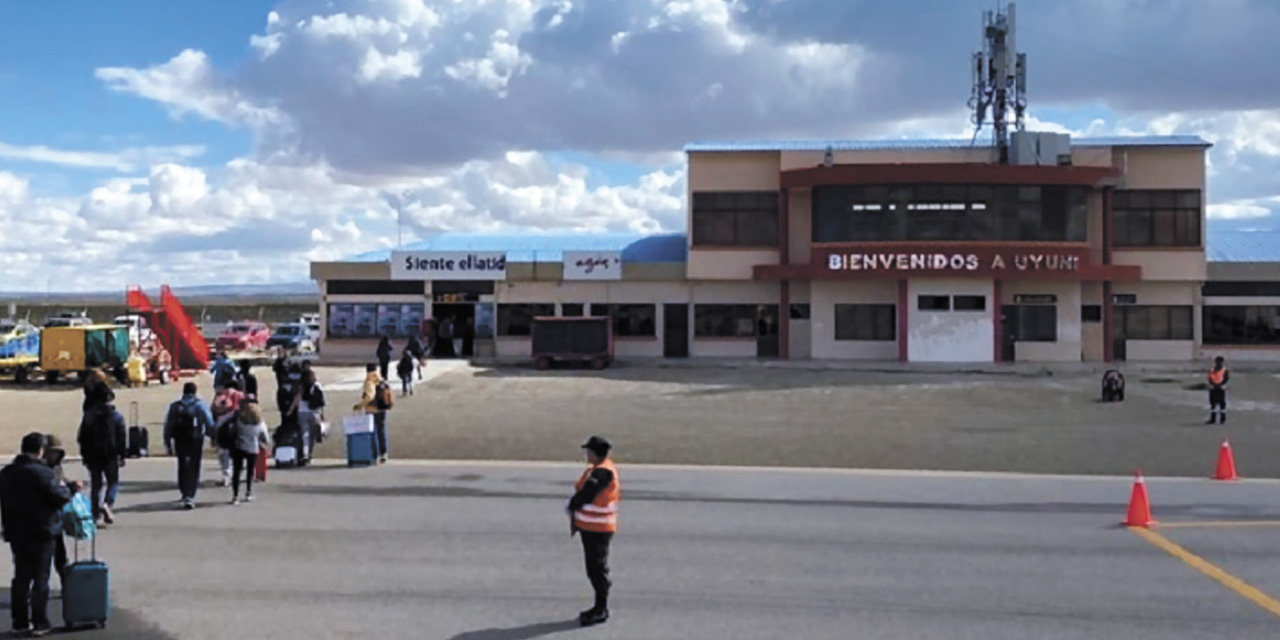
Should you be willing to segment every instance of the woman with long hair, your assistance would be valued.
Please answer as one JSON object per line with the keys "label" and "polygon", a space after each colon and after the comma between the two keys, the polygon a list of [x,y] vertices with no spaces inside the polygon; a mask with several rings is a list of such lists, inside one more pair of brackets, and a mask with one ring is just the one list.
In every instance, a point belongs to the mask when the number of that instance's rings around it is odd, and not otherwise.
{"label": "woman with long hair", "polygon": [[241,403],[234,422],[235,438],[231,451],[233,465],[231,505],[238,505],[241,474],[244,473],[246,486],[245,501],[253,501],[253,488],[254,470],[259,452],[262,447],[270,448],[272,444],[267,426],[263,420],[260,408],[256,402],[247,400]]}

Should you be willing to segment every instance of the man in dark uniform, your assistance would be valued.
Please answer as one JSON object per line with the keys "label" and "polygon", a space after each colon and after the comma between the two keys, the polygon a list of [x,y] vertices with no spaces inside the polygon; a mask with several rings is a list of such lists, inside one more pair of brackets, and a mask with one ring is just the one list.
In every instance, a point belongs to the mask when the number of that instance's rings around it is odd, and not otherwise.
{"label": "man in dark uniform", "polygon": [[1229,381],[1229,373],[1224,363],[1224,357],[1216,356],[1214,366],[1208,374],[1210,414],[1206,424],[1225,423],[1227,418],[1226,411],[1227,396],[1226,391],[1226,386]]}
{"label": "man in dark uniform", "polygon": [[587,452],[588,466],[575,485],[575,492],[566,508],[570,516],[571,534],[581,533],[587,574],[595,593],[595,605],[579,614],[579,621],[582,627],[602,623],[608,620],[608,594],[612,584],[609,576],[608,557],[610,543],[617,528],[617,517],[620,494],[620,478],[615,464],[609,456],[611,444],[601,436],[592,436],[582,446]]}

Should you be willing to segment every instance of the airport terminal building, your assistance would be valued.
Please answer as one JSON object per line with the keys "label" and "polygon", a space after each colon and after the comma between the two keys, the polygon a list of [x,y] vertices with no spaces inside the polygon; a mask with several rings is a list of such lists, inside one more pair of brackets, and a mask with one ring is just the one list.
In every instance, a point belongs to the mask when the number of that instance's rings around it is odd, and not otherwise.
{"label": "airport terminal building", "polygon": [[1253,359],[1271,357],[1255,326],[1280,327],[1275,311],[1280,305],[1280,267],[1273,269],[1254,252],[1238,263],[1226,254],[1217,283],[1206,253],[1206,141],[1194,136],[1084,138],[1021,131],[1013,135],[1008,164],[993,162],[993,148],[958,140],[928,140],[702,143],[687,145],[687,234],[443,234],[410,246],[312,265],[312,276],[321,285],[325,358],[367,358],[383,333],[401,346],[423,317],[450,318],[472,328],[464,356],[528,357],[530,321],[537,315],[611,315],[618,358],[711,357],[931,362],[1190,361],[1210,350]]}

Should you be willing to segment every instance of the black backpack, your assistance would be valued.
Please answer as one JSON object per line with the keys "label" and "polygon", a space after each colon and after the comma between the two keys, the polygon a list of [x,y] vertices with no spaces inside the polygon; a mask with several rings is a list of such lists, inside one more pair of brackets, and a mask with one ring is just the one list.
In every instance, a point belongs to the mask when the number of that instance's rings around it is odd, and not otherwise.
{"label": "black backpack", "polygon": [[190,405],[179,403],[177,410],[177,421],[175,433],[186,439],[197,440],[203,439],[205,435],[200,418],[194,405]]}
{"label": "black backpack", "polygon": [[233,416],[227,420],[218,428],[216,438],[218,447],[221,449],[231,450],[235,448],[238,426],[238,417]]}
{"label": "black backpack", "polygon": [[379,381],[375,390],[375,406],[380,411],[386,411],[392,408],[394,404],[393,394],[390,385],[384,381]]}

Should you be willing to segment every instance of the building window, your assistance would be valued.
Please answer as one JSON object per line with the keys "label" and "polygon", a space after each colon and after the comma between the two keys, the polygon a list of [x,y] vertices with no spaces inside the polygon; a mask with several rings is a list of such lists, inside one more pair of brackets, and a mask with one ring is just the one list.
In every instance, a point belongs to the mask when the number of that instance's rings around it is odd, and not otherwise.
{"label": "building window", "polygon": [[606,304],[594,303],[589,306],[593,316],[610,316],[613,320],[613,332],[616,337],[656,337],[656,304]]}
{"label": "building window", "polygon": [[835,304],[834,308],[835,312],[835,339],[839,341],[896,341],[896,304]]}
{"label": "building window", "polygon": [[562,303],[561,308],[561,315],[564,317],[582,317],[584,314],[584,304],[580,303]]}
{"label": "building window", "polygon": [[790,306],[790,319],[795,320],[811,320],[811,308],[809,303],[792,303]]}
{"label": "building window", "polygon": [[1083,305],[1081,308],[1081,321],[1084,323],[1098,323],[1102,321],[1102,309],[1101,305]]}
{"label": "building window", "polygon": [[827,186],[813,188],[812,237],[813,242],[913,241],[1037,241],[1082,242],[1087,240],[1087,189],[1080,187],[1052,186],[968,185],[894,185],[890,186]]}
{"label": "building window", "polygon": [[1116,190],[1113,197],[1114,231],[1114,246],[1120,247],[1201,247],[1201,221],[1202,203],[1200,190]]}
{"label": "building window", "polygon": [[1116,308],[1116,323],[1123,333],[1121,337],[1131,340],[1193,340],[1193,306],[1136,305]]}
{"label": "building window", "polygon": [[746,192],[696,192],[692,194],[692,243],[697,246],[776,247],[778,242],[779,195],[777,191],[750,191]]}
{"label": "building window", "polygon": [[702,338],[719,338],[754,337],[758,335],[757,321],[759,317],[758,306],[749,304],[694,304],[694,336]]}
{"label": "building window", "polygon": [[1014,338],[1019,342],[1057,342],[1057,307],[1048,305],[1022,305],[1013,307],[1013,311],[1017,314],[1015,326],[1016,330]]}
{"label": "building window", "polygon": [[1202,295],[1206,297],[1280,297],[1280,282],[1274,281],[1215,281],[1205,283],[1202,288]]}
{"label": "building window", "polygon": [[334,303],[327,306],[327,333],[330,338],[372,339],[387,336],[394,339],[406,339],[411,336],[419,334],[425,310],[425,304],[403,304],[399,303],[381,304],[350,304]]}
{"label": "building window", "polygon": [[1207,345],[1257,345],[1280,346],[1280,307],[1272,306],[1205,306],[1202,311],[1203,321],[1203,343]]}
{"label": "building window", "polygon": [[949,311],[951,308],[951,300],[949,296],[941,295],[919,295],[917,308],[921,311]]}
{"label": "building window", "polygon": [[953,308],[957,311],[986,311],[986,300],[985,296],[969,295],[955,295],[953,301]]}
{"label": "building window", "polygon": [[555,304],[497,304],[497,336],[502,337],[509,337],[530,336],[532,332],[532,322],[535,317],[550,316],[555,316]]}

